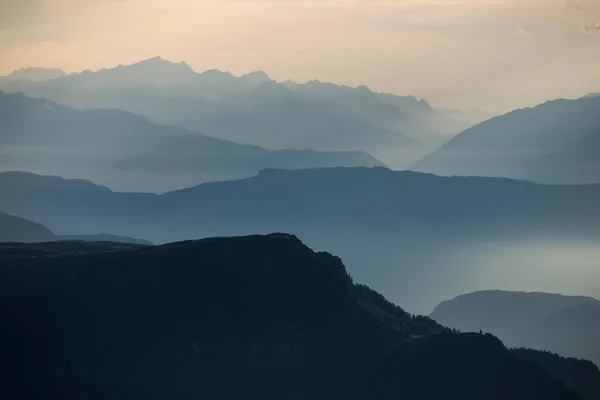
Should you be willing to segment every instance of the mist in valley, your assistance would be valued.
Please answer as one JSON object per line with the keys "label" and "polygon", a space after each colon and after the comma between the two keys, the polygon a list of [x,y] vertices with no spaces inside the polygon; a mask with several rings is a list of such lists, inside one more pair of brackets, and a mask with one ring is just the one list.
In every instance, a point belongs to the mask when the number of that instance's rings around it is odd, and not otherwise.
{"label": "mist in valley", "polygon": [[551,293],[600,297],[600,272],[599,261],[600,251],[595,241],[564,238],[521,238],[517,240],[503,238],[458,240],[440,238],[436,240],[405,238],[397,239],[393,250],[366,244],[358,238],[355,246],[338,245],[339,251],[334,244],[328,246],[345,261],[351,274],[356,280],[378,288],[385,296],[413,313],[428,315],[439,303],[465,293],[483,290],[501,290]]}

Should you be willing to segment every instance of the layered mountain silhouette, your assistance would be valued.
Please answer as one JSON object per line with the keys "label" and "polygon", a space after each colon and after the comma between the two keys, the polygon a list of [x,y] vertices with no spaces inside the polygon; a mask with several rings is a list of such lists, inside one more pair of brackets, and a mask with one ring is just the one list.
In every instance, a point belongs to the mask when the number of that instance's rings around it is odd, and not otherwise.
{"label": "layered mountain silhouette", "polygon": [[455,134],[465,127],[465,122],[451,118],[433,109],[425,99],[419,100],[413,96],[399,96],[391,94],[375,93],[365,86],[354,87],[342,86],[331,83],[313,80],[303,84],[287,81],[282,85],[307,98],[314,98],[338,103],[353,112],[364,120],[377,127],[393,131],[401,131],[408,135],[418,142],[441,141],[448,140],[448,134]]}
{"label": "layered mountain silhouette", "polygon": [[[562,280],[560,273],[579,274],[587,278],[589,294],[600,293],[600,289],[593,284],[598,276],[589,266],[590,260],[578,258],[582,254],[596,255],[594,245],[600,233],[600,185],[554,186],[491,178],[449,178],[411,172],[397,172],[382,168],[326,168],[294,171],[270,169],[248,179],[210,183],[161,195],[114,192],[90,182],[15,172],[0,174],[0,192],[10,194],[0,197],[0,210],[41,222],[60,235],[108,232],[117,235],[142,238],[159,243],[218,235],[228,236],[279,231],[295,232],[315,248],[331,250],[343,257],[355,277],[381,291],[410,310],[428,312],[441,301],[457,293],[495,285],[494,271],[500,270],[517,282],[528,282],[532,288],[546,289],[539,276],[530,271],[552,271],[553,279]],[[560,246],[574,246],[563,258],[557,256],[534,263],[530,257],[509,258],[529,242]],[[489,243],[499,246],[495,256]],[[533,247],[533,255],[540,253],[539,247]],[[472,261],[464,257],[474,253]],[[570,268],[559,268],[563,263]]]}
{"label": "layered mountain silhouette", "polygon": [[23,68],[16,70],[9,75],[0,77],[0,85],[13,82],[19,82],[19,84],[24,84],[27,82],[41,82],[54,79],[68,75],[60,69],[54,68],[48,68],[30,67],[28,68]]}
{"label": "layered mountain silhouette", "polygon": [[548,102],[533,108],[517,110],[503,116],[497,117],[468,129],[414,165],[411,169],[445,175],[492,176],[531,180],[544,183],[562,183],[575,184],[600,182],[600,96],[573,100],[557,100]]}
{"label": "layered mountain silhouette", "polygon": [[251,176],[260,170],[268,167],[297,168],[337,166],[379,165],[383,163],[364,152],[320,152],[309,150],[268,150],[254,146],[247,146],[209,137],[199,133],[171,127],[152,124],[146,119],[121,110],[77,110],[45,100],[31,98],[21,94],[4,94],[0,92],[0,168],[4,170],[23,170],[69,176],[89,178],[118,190],[161,192],[191,186],[199,182]]}
{"label": "layered mountain silhouette", "polygon": [[535,362],[527,361],[506,349],[500,341],[488,335],[459,334],[447,332],[430,318],[410,315],[367,287],[353,283],[340,259],[325,252],[314,252],[295,237],[284,233],[265,236],[219,238],[109,251],[39,255],[37,245],[32,245],[33,258],[22,244],[20,252],[0,253],[0,337],[2,374],[0,380],[5,398],[104,399],[121,397],[167,399],[202,398],[237,399],[390,399],[404,396],[425,399],[522,399],[579,400],[583,397]]}
{"label": "layered mountain silhouette", "polygon": [[147,245],[153,244],[147,240],[126,237],[108,234],[88,234],[80,235],[76,234],[64,235],[56,235],[49,229],[43,225],[26,219],[0,212],[0,242],[21,243],[28,243],[58,241],[60,240],[67,241],[107,242]]}
{"label": "layered mountain silhouette", "polygon": [[477,331],[481,329],[496,335],[510,347],[527,347],[555,352],[561,355],[587,359],[600,365],[600,346],[597,339],[600,334],[600,301],[589,297],[574,297],[552,294],[497,291],[484,291],[463,295],[439,305],[430,316],[437,321],[447,326],[465,331]]}
{"label": "layered mountain silhouette", "polygon": [[376,94],[365,87],[352,88],[314,81],[303,84],[288,82],[281,84],[274,81],[263,71],[256,71],[239,77],[217,70],[195,73],[186,63],[174,63],[157,57],[131,65],[65,76],[42,82],[19,81],[6,83],[0,88],[7,93],[22,92],[32,97],[43,98],[71,107],[91,109],[102,108],[118,108],[144,116],[154,123],[171,125],[200,132],[222,139],[274,149],[310,149],[328,151],[344,151],[365,150],[398,167],[405,167],[448,139],[469,125],[433,110],[426,101],[409,96],[404,97]]}
{"label": "layered mountain silhouette", "polygon": [[37,242],[50,240],[54,240],[54,234],[47,228],[41,224],[35,223],[26,219],[21,218],[3,213],[0,213],[0,242]]}

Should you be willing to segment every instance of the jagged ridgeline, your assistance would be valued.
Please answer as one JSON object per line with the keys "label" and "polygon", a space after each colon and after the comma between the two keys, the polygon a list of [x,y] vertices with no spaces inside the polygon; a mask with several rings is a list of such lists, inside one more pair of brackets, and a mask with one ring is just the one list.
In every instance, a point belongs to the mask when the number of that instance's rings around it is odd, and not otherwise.
{"label": "jagged ridgeline", "polygon": [[[492,336],[452,334],[429,318],[410,315],[369,288],[353,283],[340,259],[325,252],[314,252],[291,234],[274,234],[265,236],[217,238],[155,246],[106,246],[105,252],[97,245],[87,254],[79,241],[77,253],[69,248],[69,242],[59,242],[63,252],[39,253],[39,244],[5,245],[0,253],[0,344],[4,399],[89,399],[397,399],[402,398],[443,399],[582,399],[535,364],[515,356]],[[16,245],[20,251],[9,251]]]}

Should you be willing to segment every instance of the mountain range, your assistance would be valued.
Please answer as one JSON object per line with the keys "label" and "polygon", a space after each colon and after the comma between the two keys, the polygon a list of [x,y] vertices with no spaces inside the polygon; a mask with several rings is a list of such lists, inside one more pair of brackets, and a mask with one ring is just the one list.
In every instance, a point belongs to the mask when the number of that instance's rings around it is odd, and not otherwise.
{"label": "mountain range", "polygon": [[594,96],[573,100],[556,100],[547,102],[533,108],[521,109],[489,120],[466,130],[417,163],[411,168],[418,171],[435,173],[442,175],[487,176],[530,180],[542,183],[567,184],[600,183],[600,98]]}
{"label": "mountain range", "polygon": [[242,145],[206,136],[200,133],[177,128],[153,124],[146,119],[121,110],[77,110],[42,99],[34,99],[21,94],[4,94],[0,91],[0,170],[20,170],[91,179],[117,190],[161,192],[191,186],[199,182],[247,177],[265,168],[275,167],[296,169],[312,167],[378,165],[384,164],[365,152],[321,152],[310,150],[268,150],[256,146]]}
{"label": "mountain range", "polygon": [[600,365],[600,346],[597,339],[600,334],[600,301],[593,298],[564,296],[555,294],[496,291],[482,291],[463,295],[442,303],[432,311],[431,317],[444,325],[467,332],[482,330],[498,336],[507,345],[513,347],[526,347],[554,352],[566,356],[588,359]]}
{"label": "mountain range", "polygon": [[60,235],[105,232],[128,237],[139,237],[158,243],[220,235],[226,236],[279,231],[293,232],[317,249],[328,249],[342,256],[356,278],[374,287],[412,311],[428,312],[437,304],[455,293],[493,287],[501,279],[513,288],[526,284],[535,290],[549,291],[556,286],[582,294],[581,282],[567,277],[585,277],[585,294],[600,296],[599,274],[588,266],[598,257],[596,241],[600,234],[600,185],[556,186],[490,178],[450,178],[412,172],[397,172],[382,168],[325,168],[297,171],[265,170],[253,178],[204,184],[160,195],[137,193],[118,193],[85,181],[14,172],[0,173],[0,192],[9,194],[0,197],[0,210],[42,223]]}
{"label": "mountain range", "polygon": [[186,63],[173,63],[157,57],[131,65],[67,75],[39,82],[21,80],[5,83],[0,88],[7,93],[22,92],[32,97],[43,98],[74,108],[118,108],[146,117],[154,123],[171,125],[200,132],[217,138],[274,149],[309,149],[331,151],[365,150],[399,168],[410,164],[469,125],[435,110],[424,100],[418,101],[415,97],[378,94],[363,86],[354,88],[314,81],[303,84],[289,82],[277,83],[261,70],[238,77],[215,69],[196,74]]}
{"label": "mountain range", "polygon": [[27,68],[21,68],[8,75],[9,76],[0,77],[0,85],[8,83],[22,81],[37,82],[41,82],[62,77],[68,75],[60,69],[56,68],[29,67]]}
{"label": "mountain range", "polygon": [[314,252],[291,234],[208,239],[157,246],[100,249],[73,255],[65,241],[52,256],[38,254],[38,245],[21,245],[19,252],[0,253],[0,338],[3,398],[91,399],[126,398],[182,399],[186,398],[255,399],[396,399],[404,396],[429,400],[524,399],[575,400],[589,399],[577,386],[568,386],[561,376],[578,371],[560,359],[564,372],[551,371],[541,360],[532,361],[506,349],[493,335],[451,333],[429,318],[410,315],[368,287],[354,283],[340,259],[326,252]]}

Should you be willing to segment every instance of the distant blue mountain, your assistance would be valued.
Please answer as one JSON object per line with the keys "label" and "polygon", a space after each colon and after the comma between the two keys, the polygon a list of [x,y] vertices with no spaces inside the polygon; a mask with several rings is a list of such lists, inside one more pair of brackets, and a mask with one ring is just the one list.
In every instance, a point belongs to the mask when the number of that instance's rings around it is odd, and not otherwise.
{"label": "distant blue mountain", "polygon": [[510,347],[525,347],[555,352],[563,356],[582,358],[590,360],[600,365],[600,344],[597,339],[600,334],[600,301],[593,298],[580,296],[564,296],[555,294],[500,291],[482,291],[462,295],[438,305],[430,316],[441,324],[467,332],[483,330],[497,336]]}
{"label": "distant blue mountain", "polygon": [[489,120],[466,130],[434,152],[415,164],[411,168],[417,171],[449,175],[504,177],[518,179],[525,179],[543,183],[566,183],[571,184],[600,182],[600,110],[600,97],[590,97],[574,100],[560,100],[550,101],[536,107],[518,110]]}
{"label": "distant blue mountain", "polygon": [[4,170],[21,170],[75,177],[89,178],[117,190],[162,192],[191,186],[200,182],[248,177],[265,168],[302,168],[336,166],[384,165],[381,161],[364,152],[321,152],[309,150],[269,150],[255,146],[243,145],[206,136],[200,133],[177,128],[153,124],[145,118],[124,111],[112,109],[94,110],[79,110],[63,106],[47,100],[30,98],[22,94],[4,94],[0,91],[0,168]]}
{"label": "distant blue mountain", "polygon": [[412,97],[377,94],[363,86],[355,88],[315,81],[300,85],[292,82],[276,83],[263,71],[256,71],[239,77],[217,70],[195,73],[186,63],[174,63],[157,57],[131,65],[74,74],[40,82],[16,81],[3,84],[0,88],[8,93],[22,92],[32,97],[43,98],[68,106],[81,109],[114,108],[123,109],[148,118],[153,123],[170,125],[201,132],[221,139],[273,149],[310,149],[322,151],[366,151],[398,168],[407,166],[469,125],[432,109],[426,101]]}

